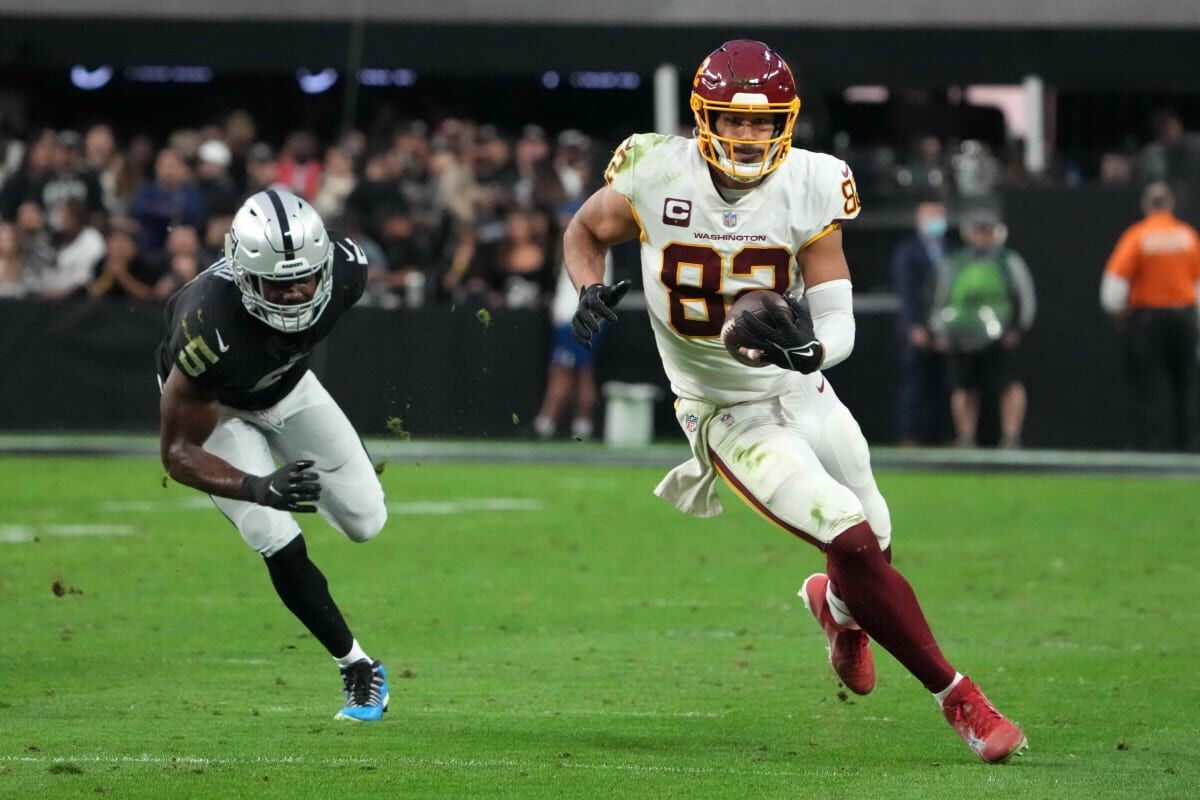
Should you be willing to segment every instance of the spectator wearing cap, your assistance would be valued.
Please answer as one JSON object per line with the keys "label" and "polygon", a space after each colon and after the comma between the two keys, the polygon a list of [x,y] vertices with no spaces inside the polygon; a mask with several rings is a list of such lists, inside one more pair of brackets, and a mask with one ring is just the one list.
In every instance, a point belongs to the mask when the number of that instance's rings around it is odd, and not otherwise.
{"label": "spectator wearing cap", "polygon": [[[1174,194],[1165,182],[1153,182],[1146,187],[1141,200],[1144,219],[1130,226],[1121,236],[1106,265],[1101,284],[1101,307],[1116,320],[1125,341],[1125,370],[1133,401],[1133,430],[1135,445],[1142,449],[1189,449],[1195,446],[1197,314],[1198,282],[1200,278],[1200,234],[1174,215]],[[1169,416],[1155,412],[1165,404],[1161,387],[1166,385],[1171,409]],[[1170,430],[1165,432],[1159,420],[1170,419]]]}
{"label": "spectator wearing cap", "polygon": [[196,156],[196,186],[204,199],[204,207],[209,215],[217,214],[222,215],[235,212],[239,205],[239,197],[229,173],[232,157],[229,147],[220,139],[207,139],[198,146]]}
{"label": "spectator wearing cap", "polygon": [[949,255],[939,267],[939,277],[930,325],[942,350],[947,352],[951,387],[951,410],[959,446],[974,447],[983,393],[999,396],[1002,447],[1019,447],[1027,403],[1025,387],[1016,370],[1014,352],[1033,323],[1036,309],[1033,280],[1023,259],[1005,245],[1007,232],[995,210],[985,207],[964,215],[961,232],[965,245]]}
{"label": "spectator wearing cap", "polygon": [[170,226],[183,224],[197,229],[204,225],[205,217],[204,197],[194,184],[191,174],[180,155],[171,148],[163,148],[155,162],[155,179],[140,188],[131,205],[130,214],[141,226],[138,245],[143,257],[152,258],[162,251]]}
{"label": "spectator wearing cap", "polygon": [[590,159],[591,139],[580,131],[572,129],[568,129],[561,132],[558,137],[554,165],[568,202],[582,198],[586,192],[592,188],[591,180],[592,166]]}
{"label": "spectator wearing cap", "polygon": [[59,133],[52,148],[52,174],[43,186],[41,202],[43,208],[49,210],[69,199],[75,199],[83,203],[89,215],[103,211],[102,191],[97,177],[83,168],[82,140],[78,132],[66,130]]}

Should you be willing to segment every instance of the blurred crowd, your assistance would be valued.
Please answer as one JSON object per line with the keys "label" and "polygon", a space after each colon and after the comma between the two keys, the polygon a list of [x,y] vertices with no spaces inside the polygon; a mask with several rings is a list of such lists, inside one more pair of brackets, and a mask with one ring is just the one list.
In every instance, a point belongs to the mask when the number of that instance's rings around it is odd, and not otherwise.
{"label": "blurred crowd", "polygon": [[860,191],[876,201],[907,198],[911,201],[934,199],[951,204],[971,205],[994,198],[1000,187],[1041,183],[1075,186],[1092,179],[1105,186],[1141,186],[1154,181],[1167,182],[1182,199],[1188,188],[1200,185],[1200,133],[1187,131],[1180,115],[1171,108],[1156,109],[1147,120],[1149,142],[1130,135],[1119,147],[1082,157],[1050,150],[1044,170],[1035,176],[1029,172],[1025,162],[1024,141],[1012,137],[1000,148],[977,139],[921,135],[904,144],[858,145],[844,132],[832,136],[831,151],[853,166]]}
{"label": "blurred crowd", "polygon": [[293,131],[278,148],[259,139],[252,116],[237,110],[217,125],[177,131],[160,145],[141,135],[120,143],[109,125],[98,124],[83,132],[42,130],[25,140],[0,141],[0,297],[58,299],[70,296],[120,296],[161,301],[223,254],[224,236],[242,199],[258,190],[283,187],[309,200],[330,227],[355,237],[371,264],[366,302],[387,307],[449,301],[489,307],[521,307],[544,303],[553,295],[561,228],[597,184],[608,147],[598,148],[580,131],[565,130],[552,137],[534,124],[510,134],[472,120],[448,118],[434,125],[418,121],[398,125],[381,135],[352,130],[333,143],[320,143],[310,132]]}
{"label": "blurred crowd", "polygon": [[[252,115],[236,110],[214,125],[176,131],[161,143],[140,135],[121,141],[106,123],[83,130],[39,130],[24,139],[0,136],[0,296],[51,299],[83,295],[162,300],[220,256],[231,219],[244,196],[269,187],[284,187],[311,201],[330,227],[356,237],[372,264],[366,303],[387,307],[452,302],[485,307],[524,307],[548,303],[554,292],[562,227],[598,184],[613,142],[595,142],[577,129],[552,134],[532,124],[514,132],[462,118],[380,125],[323,143],[307,131],[293,131],[277,146],[260,138]],[[799,146],[830,150],[853,165],[861,192],[876,209],[891,202],[907,209],[931,197],[959,209],[994,197],[1000,186],[1029,183],[1019,139],[999,151],[978,140],[917,136],[907,145],[855,146],[846,134],[834,134],[827,149],[798,127]],[[1200,135],[1186,132],[1178,114],[1162,109],[1151,120],[1153,140],[1102,156],[1097,174],[1107,184],[1165,180],[1186,203],[1188,185],[1200,185]],[[1052,153],[1045,179],[1071,183],[1070,168]]]}

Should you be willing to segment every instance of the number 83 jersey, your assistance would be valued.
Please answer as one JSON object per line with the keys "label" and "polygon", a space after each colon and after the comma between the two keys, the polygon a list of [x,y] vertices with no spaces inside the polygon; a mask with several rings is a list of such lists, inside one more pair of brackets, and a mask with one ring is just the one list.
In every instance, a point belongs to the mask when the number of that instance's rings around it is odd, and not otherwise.
{"label": "number 83 jersey", "polygon": [[853,176],[845,163],[828,155],[793,149],[782,164],[754,188],[727,202],[719,193],[694,140],[669,135],[634,134],[617,149],[604,175],[609,185],[629,201],[641,230],[641,259],[645,294],[657,345],[673,389],[678,396],[722,406],[779,396],[789,390],[789,373],[775,366],[749,367],[731,358],[719,338],[728,308],[742,292],[765,288],[779,293],[803,290],[796,264],[797,253],[860,212]]}

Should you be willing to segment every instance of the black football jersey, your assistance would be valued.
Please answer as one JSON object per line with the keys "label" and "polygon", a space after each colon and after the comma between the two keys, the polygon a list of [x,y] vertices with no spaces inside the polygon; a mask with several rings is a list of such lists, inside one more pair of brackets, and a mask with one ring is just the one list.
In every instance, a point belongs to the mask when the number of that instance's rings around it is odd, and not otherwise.
{"label": "black football jersey", "polygon": [[193,383],[214,394],[222,404],[238,409],[259,410],[270,407],[287,395],[307,372],[310,350],[330,333],[343,313],[362,297],[366,279],[366,257],[356,243],[349,238],[329,230],[334,252],[332,297],[313,327],[294,333],[282,333],[251,315],[245,308],[230,267],[222,258],[179,290],[168,301],[165,312],[166,333],[157,350],[158,375],[164,383],[172,367],[178,367]]}

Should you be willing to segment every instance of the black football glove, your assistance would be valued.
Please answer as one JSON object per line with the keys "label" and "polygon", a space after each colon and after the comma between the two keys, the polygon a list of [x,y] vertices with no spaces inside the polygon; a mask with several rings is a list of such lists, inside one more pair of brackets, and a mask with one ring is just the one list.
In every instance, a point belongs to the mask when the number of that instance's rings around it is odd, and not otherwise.
{"label": "black football glove", "polygon": [[613,311],[630,287],[630,281],[626,280],[612,286],[596,283],[581,290],[578,306],[572,321],[572,331],[575,338],[582,345],[590,348],[593,335],[600,330],[602,319],[614,324],[619,319]]}
{"label": "black football glove", "polygon": [[298,460],[284,465],[274,472],[266,476],[248,475],[244,478],[241,489],[242,498],[253,503],[291,512],[312,513],[317,511],[316,505],[310,505],[320,499],[321,491],[318,474],[310,469],[315,465],[313,460]]}
{"label": "black football glove", "polygon": [[795,297],[788,292],[784,297],[795,316],[793,321],[786,313],[768,298],[763,299],[765,321],[748,311],[742,313],[740,320],[743,334],[748,346],[762,351],[761,359],[780,367],[808,374],[818,370],[824,357],[824,348],[815,336],[811,316]]}

